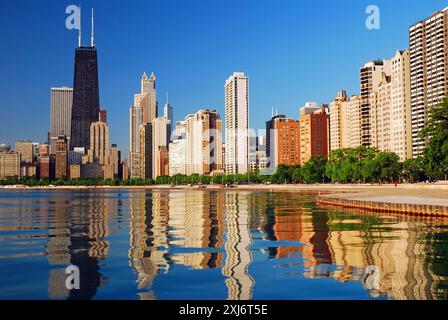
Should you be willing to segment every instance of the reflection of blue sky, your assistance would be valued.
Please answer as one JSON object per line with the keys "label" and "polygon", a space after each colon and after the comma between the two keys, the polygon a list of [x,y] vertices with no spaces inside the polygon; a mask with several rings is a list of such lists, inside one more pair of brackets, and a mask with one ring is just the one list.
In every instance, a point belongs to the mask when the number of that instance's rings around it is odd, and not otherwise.
{"label": "reflection of blue sky", "polygon": [[[163,245],[142,250],[147,256],[130,260],[130,202],[149,197],[146,193],[109,191],[95,193],[96,203],[104,209],[89,226],[92,230],[102,230],[107,226],[104,238],[98,234],[94,240],[107,245],[106,257],[96,259],[102,279],[93,299],[227,299],[230,287],[244,286],[240,293],[249,294],[256,299],[386,299],[383,291],[379,295],[366,289],[364,265],[342,264],[353,260],[353,253],[366,252],[365,264],[378,263],[381,290],[388,287],[382,276],[389,277],[409,269],[417,275],[430,274],[424,262],[427,242],[417,233],[433,234],[447,230],[445,225],[435,227],[427,222],[403,217],[401,221],[393,217],[339,212],[317,208],[308,195],[302,197],[290,194],[257,194],[256,200],[249,194],[238,197],[239,209],[250,213],[249,224],[234,225],[232,231],[221,223],[243,222],[247,215],[230,211],[217,213],[215,231],[224,233],[213,236],[223,241],[216,247],[199,247],[192,244],[209,243],[210,222],[194,222],[188,234],[177,221],[174,228],[170,223],[170,212],[158,212],[157,221],[161,221],[161,226],[141,225],[137,232],[155,236]],[[60,261],[66,253],[63,245],[49,248],[48,227],[57,236],[51,240],[64,244],[64,233],[58,233],[52,216],[60,201],[78,201],[90,193],[58,192],[57,199],[47,192],[26,193],[19,208],[8,205],[20,196],[19,192],[9,197],[7,193],[0,193],[0,287],[7,289],[0,291],[0,298],[47,299],[49,292],[49,281],[57,280],[66,266]],[[199,197],[193,198],[186,196],[192,207],[188,210],[198,210],[210,199]],[[290,230],[286,222],[279,217],[296,217],[298,226]],[[400,262],[402,258],[397,249],[415,252],[407,257],[408,262]],[[138,287],[137,279],[148,276],[147,286]],[[277,240],[280,236],[299,239],[299,232],[305,241]],[[382,253],[388,243],[395,244],[391,248],[397,252]],[[189,248],[182,245],[184,234],[190,236]],[[151,261],[151,269],[139,268],[144,261]],[[163,200],[167,192],[148,199]],[[163,205],[158,204],[155,210],[166,210]],[[176,208],[176,214],[183,213],[183,208]],[[390,263],[397,263],[396,270],[390,267]],[[251,198],[257,207],[250,208]],[[70,210],[58,213],[62,217]],[[141,214],[136,210],[134,218]],[[242,246],[238,237],[245,241]],[[216,201],[215,206],[224,205]],[[204,211],[205,217],[211,212]],[[22,230],[12,230],[18,226]],[[264,228],[269,221],[270,227]]]}

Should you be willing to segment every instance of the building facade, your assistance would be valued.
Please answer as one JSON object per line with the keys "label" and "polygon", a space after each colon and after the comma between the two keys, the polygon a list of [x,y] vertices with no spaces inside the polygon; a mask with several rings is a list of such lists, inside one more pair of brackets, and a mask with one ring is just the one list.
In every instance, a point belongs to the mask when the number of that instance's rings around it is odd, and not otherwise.
{"label": "building facade", "polygon": [[242,72],[236,72],[228,78],[225,84],[225,133],[226,155],[226,166],[225,170],[227,174],[245,174],[248,170],[248,147],[249,111],[249,78]]}
{"label": "building facade", "polygon": [[97,50],[92,42],[92,46],[79,46],[75,51],[75,67],[74,74],[73,97],[72,114],[71,119],[70,147],[71,151],[75,147],[83,147],[87,150],[90,149],[90,128],[91,124],[99,120],[99,113],[100,107],[99,96],[98,73]]}
{"label": "building facade", "polygon": [[325,110],[326,110],[326,106],[321,104],[320,111],[305,114],[300,116],[300,162],[302,166],[314,156],[322,156],[326,158],[328,157],[329,144],[329,136],[328,132],[329,126],[329,117]]}
{"label": "building facade", "polygon": [[448,6],[446,8],[435,13],[426,19],[411,26],[409,30],[410,52],[411,103],[412,133],[412,147],[413,157],[421,156],[427,142],[420,138],[420,131],[427,125],[430,110],[441,102],[448,92]]}
{"label": "building facade", "polygon": [[384,60],[386,61],[372,61],[365,64],[360,70],[360,93],[361,105],[360,109],[361,115],[361,121],[360,125],[361,131],[361,143],[363,146],[370,147],[372,146],[371,131],[371,120],[372,94],[374,89],[379,87],[379,85],[383,78],[383,73],[390,77],[390,61]]}
{"label": "building facade", "polygon": [[16,152],[0,152],[0,180],[4,180],[8,178],[15,177],[20,178],[21,176],[21,157],[20,153]]}
{"label": "building facade", "polygon": [[73,101],[73,89],[66,87],[55,87],[51,89],[51,102],[50,135],[51,151],[54,155],[56,148],[56,142],[60,134],[63,134],[67,136],[68,141],[70,140],[71,128],[72,105]]}
{"label": "building facade", "polygon": [[329,115],[330,121],[330,150],[334,150],[343,149],[347,147],[343,142],[343,137],[347,128],[350,124],[346,122],[347,118],[347,111],[343,108],[347,105],[343,103],[348,101],[347,93],[342,90],[338,92],[336,99],[331,102],[330,105]]}
{"label": "building facade", "polygon": [[55,160],[55,177],[56,179],[65,178],[69,177],[68,172],[68,141],[66,136],[62,134],[58,136],[58,140],[56,141]]}

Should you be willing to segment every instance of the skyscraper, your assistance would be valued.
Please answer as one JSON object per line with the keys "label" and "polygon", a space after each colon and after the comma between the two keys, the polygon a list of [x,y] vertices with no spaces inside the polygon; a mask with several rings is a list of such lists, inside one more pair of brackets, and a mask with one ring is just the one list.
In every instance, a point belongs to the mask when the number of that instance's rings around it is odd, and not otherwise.
{"label": "skyscraper", "polygon": [[73,89],[66,87],[55,87],[51,89],[51,108],[50,131],[51,153],[55,154],[56,142],[59,135],[63,134],[67,136],[68,141],[70,141],[71,127],[72,108],[73,98]]}
{"label": "skyscraper", "polygon": [[275,167],[279,165],[300,165],[300,121],[289,118],[283,115],[277,115],[267,122],[266,128],[269,129],[269,143],[270,149],[269,153],[270,157],[270,166]]}
{"label": "skyscraper", "polygon": [[365,64],[360,70],[360,82],[361,114],[361,142],[363,146],[369,147],[372,145],[371,136],[371,99],[373,90],[378,87],[383,78],[383,73],[390,77],[391,69],[390,61],[384,60],[386,61],[372,61]]}
{"label": "skyscraper", "polygon": [[342,149],[348,147],[343,145],[343,137],[344,131],[348,127],[349,123],[344,123],[343,119],[343,115],[346,114],[346,110],[343,109],[344,105],[343,102],[346,102],[348,100],[346,92],[343,90],[339,91],[335,100],[330,103],[330,110],[329,114],[330,118],[330,150],[335,150]]}
{"label": "skyscraper", "polygon": [[62,134],[58,136],[58,140],[56,141],[55,160],[55,177],[58,178],[64,178],[68,177],[68,144],[67,137]]}
{"label": "skyscraper", "polygon": [[217,111],[206,109],[201,109],[193,115],[188,115],[184,121],[185,125],[178,123],[178,129],[182,130],[180,126],[185,127],[185,162],[187,174],[199,174],[201,175],[208,174],[216,170],[222,170],[222,121]]}
{"label": "skyscraper", "polygon": [[158,105],[156,95],[156,78],[153,72],[150,76],[151,77],[147,77],[145,72],[142,77],[141,86],[141,94],[143,98],[144,103],[142,103],[144,110],[144,124],[153,122],[151,121],[158,116]]}
{"label": "skyscraper", "polygon": [[[142,170],[146,172],[145,168],[141,168],[142,163],[147,163],[150,158],[147,154],[146,156],[140,154],[141,146],[140,140],[141,134],[140,129],[142,125],[152,124],[153,119],[157,118],[156,80],[153,72],[149,78],[148,78],[145,71],[141,78],[141,86],[140,93],[134,94],[134,102],[130,109],[130,152],[129,156],[130,164],[130,178],[138,178],[142,176]],[[144,173],[147,178],[152,177],[152,168],[150,173]],[[148,148],[152,148],[152,143],[145,142],[145,144]],[[152,133],[147,132],[144,134],[152,136]],[[152,154],[152,150],[147,152]],[[152,164],[152,159],[150,163]]]}
{"label": "skyscraper", "polygon": [[[152,156],[152,178],[155,179],[160,176],[163,176],[168,174],[165,169],[161,164],[165,162],[168,157],[168,154],[164,147],[168,148],[170,135],[169,129],[170,125],[170,121],[162,117],[152,119]],[[150,152],[149,150],[145,150],[146,153]]]}
{"label": "skyscraper", "polygon": [[411,92],[410,69],[410,53],[408,49],[401,51],[397,51],[395,56],[392,59],[392,71],[391,80],[392,84],[391,113],[391,151],[396,153],[400,158],[401,161],[412,158],[412,128],[411,105]]}
{"label": "skyscraper", "polygon": [[106,156],[108,152],[109,148],[109,128],[106,122],[97,121],[91,124],[90,133],[90,148],[88,152],[89,160],[90,163],[98,162],[101,166],[106,164]]}
{"label": "skyscraper", "polygon": [[440,102],[448,92],[448,6],[446,8],[435,13],[426,19],[411,26],[409,31],[410,47],[410,67],[411,89],[412,131],[412,149],[414,157],[420,156],[426,144],[419,136],[421,130],[426,126],[430,110]]}
{"label": "skyscraper", "polygon": [[[92,28],[91,46],[83,46],[81,43],[81,30],[79,38],[79,46],[75,51],[75,62],[73,92],[73,100],[71,122],[70,147],[71,151],[75,147],[83,147],[87,150],[90,149],[90,127],[92,123],[98,121],[100,108],[99,96],[98,73],[97,50],[94,44],[93,37],[93,27]],[[92,26],[93,26],[93,18],[92,16]]]}
{"label": "skyscraper", "polygon": [[139,129],[140,135],[139,144],[140,142],[139,151],[139,157],[140,165],[139,163],[140,173],[140,178],[145,179],[149,179],[153,177],[152,166],[153,168],[153,156],[152,152],[153,148],[152,146],[153,140],[152,142],[153,131],[151,122],[146,124],[141,125]]}
{"label": "skyscraper", "polygon": [[248,170],[248,147],[249,109],[249,78],[242,72],[236,72],[226,80],[225,87],[225,122],[226,168],[226,174],[246,173]]}
{"label": "skyscraper", "polygon": [[302,166],[314,156],[322,156],[326,158],[328,157],[328,137],[329,117],[326,112],[327,106],[321,104],[320,111],[305,114],[300,116],[300,161]]}

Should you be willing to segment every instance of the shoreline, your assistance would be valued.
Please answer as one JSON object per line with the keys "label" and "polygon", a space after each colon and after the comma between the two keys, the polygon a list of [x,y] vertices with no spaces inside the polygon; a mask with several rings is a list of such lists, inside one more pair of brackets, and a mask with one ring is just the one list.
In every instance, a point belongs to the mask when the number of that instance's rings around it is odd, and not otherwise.
{"label": "shoreline", "polygon": [[224,187],[212,185],[204,186],[170,186],[166,185],[152,186],[56,186],[52,187],[44,186],[33,187],[19,186],[0,186],[0,191],[33,191],[90,190],[143,190],[196,191],[226,191],[249,192],[297,192],[317,194],[317,204],[365,210],[376,212],[412,215],[437,216],[448,217],[448,182],[430,184],[423,183],[413,184],[401,184],[396,187],[392,184],[382,185],[360,184],[353,185],[339,184],[319,184],[307,185],[301,184],[279,185],[241,185],[233,187]]}

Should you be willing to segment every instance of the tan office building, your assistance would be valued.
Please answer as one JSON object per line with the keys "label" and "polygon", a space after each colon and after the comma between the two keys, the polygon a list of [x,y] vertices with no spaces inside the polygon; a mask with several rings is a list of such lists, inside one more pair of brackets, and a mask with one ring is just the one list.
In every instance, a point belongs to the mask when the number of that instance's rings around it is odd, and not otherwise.
{"label": "tan office building", "polygon": [[19,153],[20,153],[22,162],[33,162],[34,154],[34,149],[33,142],[31,141],[17,141],[15,145],[15,151]]}
{"label": "tan office building", "polygon": [[10,177],[16,177],[20,178],[21,176],[21,157],[20,153],[16,152],[0,152],[0,180],[2,180],[6,179]]}

